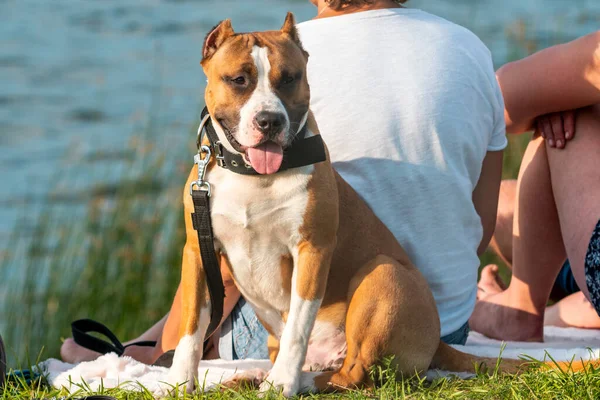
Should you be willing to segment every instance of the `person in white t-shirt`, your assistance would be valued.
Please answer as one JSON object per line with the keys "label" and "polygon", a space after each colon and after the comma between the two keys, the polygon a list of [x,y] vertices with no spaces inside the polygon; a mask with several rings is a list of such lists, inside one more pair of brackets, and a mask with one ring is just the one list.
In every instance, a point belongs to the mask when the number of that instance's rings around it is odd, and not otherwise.
{"label": "person in white t-shirt", "polygon": [[[334,167],[363,198],[393,233],[428,281],[437,303],[441,320],[443,341],[453,344],[464,344],[468,333],[467,322],[475,305],[477,289],[478,254],[486,249],[494,229],[502,165],[502,151],[506,145],[503,99],[495,75],[489,50],[474,34],[464,28],[422,11],[402,7],[403,0],[310,0],[319,10],[316,18],[298,25],[301,40],[309,54],[308,77],[311,89],[311,108],[330,152]],[[232,281],[227,286],[225,313],[229,314],[215,340],[213,354],[226,359],[249,358],[267,358],[266,333],[251,308],[240,296]],[[154,338],[162,331],[161,339],[151,360],[176,345],[180,302],[178,293],[168,319],[164,318],[139,339],[144,340]]]}

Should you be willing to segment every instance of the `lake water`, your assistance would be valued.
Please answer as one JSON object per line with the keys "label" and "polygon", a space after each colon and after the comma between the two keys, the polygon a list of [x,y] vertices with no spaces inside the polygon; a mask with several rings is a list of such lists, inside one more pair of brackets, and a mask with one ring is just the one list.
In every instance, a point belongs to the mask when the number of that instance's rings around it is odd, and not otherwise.
{"label": "lake water", "polygon": [[[220,20],[231,17],[237,31],[279,29],[287,10],[295,12],[298,22],[314,16],[315,8],[306,0],[235,1],[229,0],[119,0],[87,1],[65,0],[0,0],[0,183],[0,250],[4,248],[18,218],[42,210],[49,200],[46,195],[60,185],[62,192],[83,191],[101,181],[116,180],[123,171],[124,159],[137,156],[124,150],[133,133],[145,130],[168,152],[194,140],[190,129],[198,120],[205,80],[199,65],[202,42],[206,32]],[[408,5],[437,14],[471,29],[491,48],[497,66],[537,48],[568,40],[593,31],[600,26],[600,0],[413,0]],[[173,161],[189,160],[189,154],[168,154]],[[66,210],[77,210],[77,199],[65,204]]]}

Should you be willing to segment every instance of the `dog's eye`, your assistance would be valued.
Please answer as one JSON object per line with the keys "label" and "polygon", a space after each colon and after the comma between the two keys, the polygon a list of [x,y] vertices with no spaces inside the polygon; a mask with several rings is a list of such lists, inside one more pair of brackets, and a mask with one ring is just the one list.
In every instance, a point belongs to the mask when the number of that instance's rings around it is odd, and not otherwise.
{"label": "dog's eye", "polygon": [[282,77],[282,84],[288,84],[292,83],[295,79],[293,76],[289,75]]}
{"label": "dog's eye", "polygon": [[231,79],[232,82],[238,85],[245,85],[246,81],[245,77],[241,76]]}

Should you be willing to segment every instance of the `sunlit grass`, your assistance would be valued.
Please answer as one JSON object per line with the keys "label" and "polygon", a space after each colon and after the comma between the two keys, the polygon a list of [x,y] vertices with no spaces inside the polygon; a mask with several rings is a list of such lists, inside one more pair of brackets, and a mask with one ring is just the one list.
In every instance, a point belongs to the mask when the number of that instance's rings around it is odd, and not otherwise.
{"label": "sunlit grass", "polygon": [[[359,390],[352,390],[343,394],[297,396],[301,398],[336,399],[340,398],[351,399],[547,399],[600,399],[600,370],[589,368],[585,372],[571,373],[543,370],[534,366],[531,370],[518,376],[495,374],[488,375],[480,374],[472,379],[437,379],[431,382],[416,377],[399,381],[394,380],[390,370],[380,371],[381,380],[375,391]],[[4,392],[0,394],[0,399],[20,399],[60,397],[69,395],[66,391],[49,388],[42,380],[28,384],[22,381],[9,382]],[[201,394],[189,395],[179,392],[179,398],[190,399],[214,399],[218,400],[249,399],[259,399],[258,391],[250,389],[236,390],[222,389]],[[151,393],[140,387],[139,391],[129,391],[117,388],[102,390],[98,393],[115,396],[118,400],[153,399]],[[90,390],[82,386],[80,390],[71,394],[76,398],[92,394]],[[275,393],[266,398],[280,399],[284,397]]]}

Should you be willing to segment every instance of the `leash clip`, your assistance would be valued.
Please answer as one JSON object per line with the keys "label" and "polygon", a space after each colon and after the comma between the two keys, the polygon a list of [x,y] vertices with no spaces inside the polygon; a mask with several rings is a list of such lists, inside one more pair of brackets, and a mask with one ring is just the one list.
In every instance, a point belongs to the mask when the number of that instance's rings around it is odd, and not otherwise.
{"label": "leash clip", "polygon": [[[194,157],[194,162],[198,168],[198,179],[192,182],[190,186],[190,193],[191,195],[196,185],[199,190],[206,191],[209,198],[211,195],[211,187],[210,183],[204,180],[206,171],[206,167],[210,161],[212,154],[210,147],[205,145],[199,147],[198,153]],[[207,154],[202,158],[202,153]]]}
{"label": "leash clip", "polygon": [[[212,154],[210,147],[202,144],[204,136],[205,127],[210,118],[210,114],[208,113],[202,118],[197,131],[197,138],[196,142],[198,153],[194,157],[194,162],[198,167],[198,179],[190,184],[190,193],[191,195],[196,185],[199,190],[206,191],[209,198],[211,195],[211,187],[210,183],[204,180],[207,166],[211,158]],[[205,157],[202,157],[202,153],[206,153]]]}

